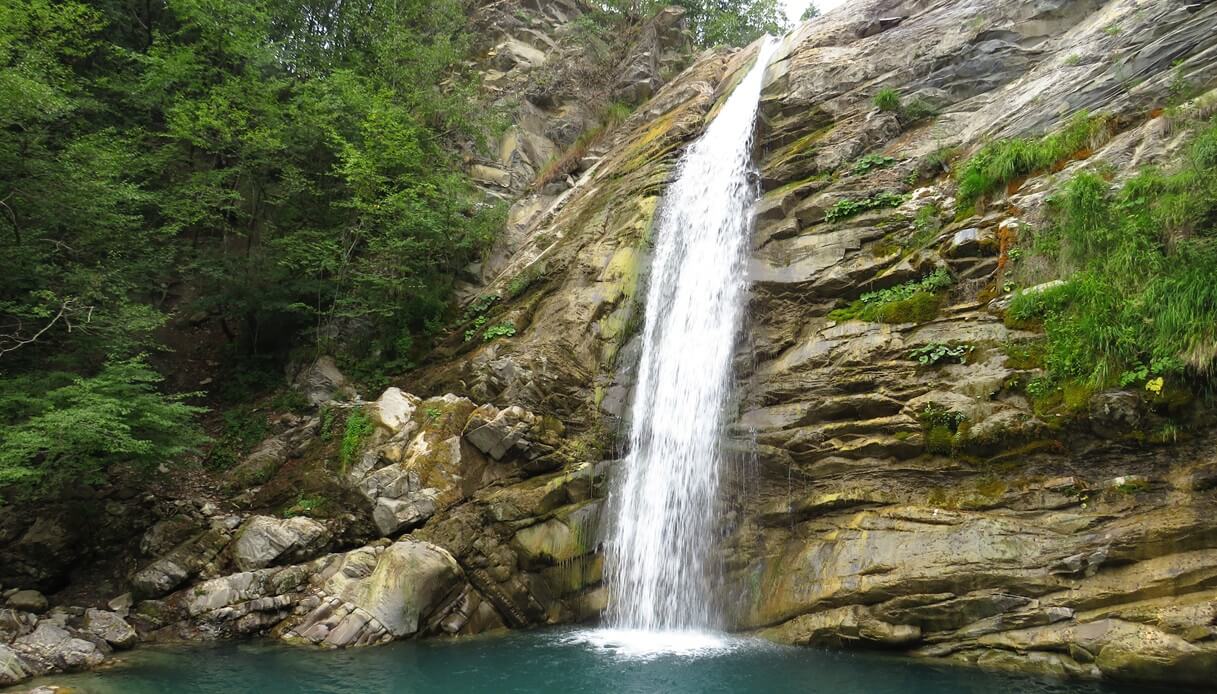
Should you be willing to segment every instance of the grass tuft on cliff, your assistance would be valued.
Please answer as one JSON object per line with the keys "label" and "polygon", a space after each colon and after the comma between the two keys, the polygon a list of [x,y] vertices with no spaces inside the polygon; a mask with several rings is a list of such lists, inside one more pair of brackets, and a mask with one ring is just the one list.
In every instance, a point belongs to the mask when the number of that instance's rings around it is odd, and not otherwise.
{"label": "grass tuft on cliff", "polygon": [[1071,279],[1051,290],[1017,295],[1007,314],[1009,321],[1042,321],[1046,335],[1044,361],[1049,386],[1078,383],[1097,388],[1140,384],[1161,391],[1162,380],[1187,376],[1212,377],[1217,352],[1217,192],[1217,120],[1206,124],[1195,136],[1181,164],[1173,172],[1148,168],[1116,189],[1097,173],[1080,172],[1052,199],[1052,226],[1035,241],[1035,252],[1055,262],[1060,275]]}
{"label": "grass tuft on cliff", "polygon": [[886,323],[919,323],[931,320],[937,316],[942,301],[941,292],[951,286],[953,281],[948,271],[942,267],[932,273],[920,279],[907,282],[890,288],[864,294],[850,305],[830,312],[829,318],[836,321],[859,320]]}
{"label": "grass tuft on cliff", "polygon": [[998,140],[985,145],[958,169],[959,191],[957,197],[960,211],[970,211],[982,199],[1020,178],[1048,169],[1072,158],[1082,156],[1096,144],[1107,131],[1107,120],[1102,117],[1091,117],[1084,111],[1074,116],[1064,129],[1039,139],[1018,138]]}

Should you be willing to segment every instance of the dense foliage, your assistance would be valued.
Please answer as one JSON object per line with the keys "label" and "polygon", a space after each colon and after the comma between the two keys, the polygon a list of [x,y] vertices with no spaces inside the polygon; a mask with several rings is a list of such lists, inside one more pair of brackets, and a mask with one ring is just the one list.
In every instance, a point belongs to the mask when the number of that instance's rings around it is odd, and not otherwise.
{"label": "dense foliage", "polygon": [[1217,188],[1217,122],[1201,127],[1180,167],[1170,172],[1149,168],[1115,189],[1102,175],[1090,171],[1077,174],[1054,200],[1054,224],[1036,240],[1034,251],[1056,262],[1067,282],[1050,289],[1017,295],[1007,319],[1017,322],[1042,321],[1046,334],[1044,361],[1049,376],[1037,386],[1042,390],[1078,383],[1094,388],[1145,383],[1151,390],[1161,390],[1164,379],[1186,375],[1210,377],[1217,354]]}
{"label": "dense foliage", "polygon": [[[194,438],[185,431],[170,444],[164,434],[189,422],[189,408],[157,391],[155,372],[137,355],[158,349],[155,334],[170,313],[207,316],[222,325],[236,353],[275,352],[349,335],[346,347],[388,365],[405,365],[417,340],[444,317],[456,271],[475,257],[501,221],[499,210],[478,201],[455,154],[490,127],[471,97],[474,84],[460,69],[466,52],[465,15],[459,0],[390,0],[375,3],[269,0],[14,0],[0,6],[0,284],[0,370],[6,379],[0,480],[95,472],[101,461],[172,456]],[[73,423],[80,435],[54,435],[51,427]]]}
{"label": "dense foliage", "polygon": [[787,29],[787,22],[782,3],[777,0],[604,0],[600,4],[609,12],[632,18],[646,17],[665,6],[679,6],[684,9],[693,35],[699,44],[706,46],[744,46],[764,34],[779,35]]}

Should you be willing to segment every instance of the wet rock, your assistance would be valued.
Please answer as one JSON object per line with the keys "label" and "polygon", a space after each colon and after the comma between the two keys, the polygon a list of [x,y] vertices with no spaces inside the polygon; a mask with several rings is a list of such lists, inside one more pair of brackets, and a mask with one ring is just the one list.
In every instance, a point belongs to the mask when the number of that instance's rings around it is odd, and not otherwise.
{"label": "wet rock", "polygon": [[1138,394],[1127,391],[1118,390],[1098,393],[1091,398],[1088,408],[1090,426],[1096,435],[1109,439],[1120,439],[1125,438],[1141,430],[1144,416],[1143,402]]}
{"label": "wet rock", "polygon": [[875,617],[865,608],[860,606],[849,606],[797,617],[777,627],[761,631],[760,635],[769,639],[789,644],[822,647],[827,646],[838,647],[867,644],[892,647],[910,645],[920,640],[920,627],[903,624],[890,624]]}

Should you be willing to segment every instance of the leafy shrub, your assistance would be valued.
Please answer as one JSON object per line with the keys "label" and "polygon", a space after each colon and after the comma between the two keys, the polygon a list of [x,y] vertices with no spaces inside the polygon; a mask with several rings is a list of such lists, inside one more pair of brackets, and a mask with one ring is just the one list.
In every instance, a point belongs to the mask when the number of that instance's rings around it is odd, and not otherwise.
{"label": "leafy shrub", "polygon": [[880,111],[889,112],[898,112],[901,108],[901,97],[897,90],[890,88],[883,88],[878,91],[873,99],[873,103]]}
{"label": "leafy shrub", "polygon": [[206,440],[192,420],[203,409],[185,404],[183,396],[167,396],[156,390],[161,379],[141,357],[106,363],[96,375],[87,377],[52,372],[0,379],[0,424],[5,429],[0,441],[0,484],[15,484],[24,490],[51,491],[62,483],[101,483],[109,466],[120,463],[152,466],[161,463],[174,463]]}
{"label": "leafy shrub", "polygon": [[885,191],[869,197],[861,199],[844,199],[840,200],[827,210],[825,216],[825,222],[834,223],[851,217],[866,211],[878,209],[897,207],[905,202],[903,196],[889,191]]}
{"label": "leafy shrub", "polygon": [[975,347],[971,345],[960,345],[952,346],[941,343],[930,343],[914,349],[909,352],[909,358],[923,365],[935,365],[941,362],[951,361],[960,364]]}
{"label": "leafy shrub", "polygon": [[479,315],[483,314],[500,299],[499,295],[495,294],[485,295],[479,297],[468,305],[462,315],[464,320],[469,320]]}
{"label": "leafy shrub", "polygon": [[1019,178],[1050,167],[1091,147],[1106,130],[1107,124],[1104,118],[1091,118],[1084,111],[1074,117],[1066,128],[1037,140],[1020,138],[999,140],[985,145],[958,170],[959,187],[958,204],[961,210],[969,209],[985,196]]}
{"label": "leafy shrub", "polygon": [[258,414],[253,407],[247,405],[226,410],[222,416],[223,427],[219,437],[208,453],[205,461],[210,467],[223,470],[233,466],[257,444],[266,438],[270,431],[266,417]]}
{"label": "leafy shrub", "polygon": [[487,316],[481,315],[474,319],[471,324],[471,327],[466,330],[464,334],[464,341],[469,342],[477,335],[479,330],[488,322]]}

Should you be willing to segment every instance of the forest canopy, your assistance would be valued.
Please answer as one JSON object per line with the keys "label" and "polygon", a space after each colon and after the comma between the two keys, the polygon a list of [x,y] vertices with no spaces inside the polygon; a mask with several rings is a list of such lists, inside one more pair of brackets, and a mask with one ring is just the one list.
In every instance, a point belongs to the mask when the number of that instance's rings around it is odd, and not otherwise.
{"label": "forest canopy", "polygon": [[[159,350],[156,334],[169,313],[199,313],[216,318],[242,355],[279,350],[298,342],[322,342],[343,329],[366,333],[365,349],[387,363],[408,358],[414,339],[442,321],[457,271],[476,258],[500,224],[501,209],[482,202],[462,171],[459,148],[480,138],[489,126],[473,100],[475,82],[460,66],[467,53],[464,10],[458,0],[392,0],[377,2],[250,0],[105,0],[98,2],[15,0],[0,9],[0,256],[0,368],[7,379],[0,420],[13,433],[67,408],[64,388],[89,389],[91,412],[76,412],[76,419],[105,420],[128,393],[93,381],[98,378],[141,384],[141,408],[163,408],[157,427],[125,415],[145,458],[181,452],[152,429],[188,426],[191,414],[150,386],[159,380],[142,354]],[[31,444],[31,436],[6,435],[0,443],[0,481],[40,476],[46,468],[113,456],[101,435],[67,456]]]}

